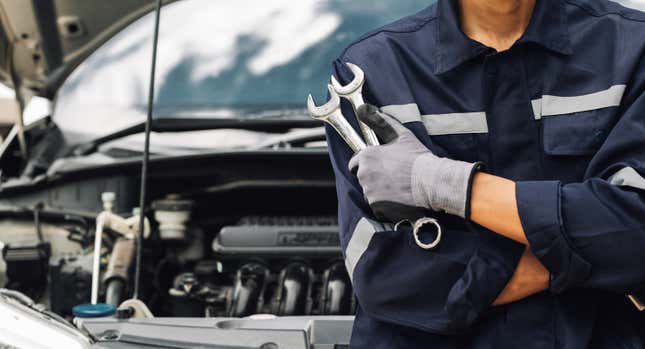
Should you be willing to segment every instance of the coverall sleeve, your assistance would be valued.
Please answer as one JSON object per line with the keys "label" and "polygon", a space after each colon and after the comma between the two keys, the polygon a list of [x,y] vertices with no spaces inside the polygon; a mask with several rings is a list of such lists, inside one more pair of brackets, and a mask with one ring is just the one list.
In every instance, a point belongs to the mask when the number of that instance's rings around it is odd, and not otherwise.
{"label": "coverall sleeve", "polygon": [[[440,334],[452,334],[468,327],[489,307],[510,278],[523,250],[522,246],[491,232],[445,231],[441,245],[434,251],[423,250],[415,244],[410,230],[403,228],[393,231],[392,225],[375,221],[356,177],[348,170],[348,163],[353,153],[332,128],[327,127],[327,141],[336,182],[341,243],[346,264],[361,310],[369,316],[378,320]],[[345,85],[353,76],[338,59],[334,65],[334,76]],[[358,133],[358,125],[350,104],[343,101],[342,111]],[[367,85],[363,95],[370,101]]]}
{"label": "coverall sleeve", "polygon": [[551,273],[551,290],[557,294],[572,288],[597,288],[620,292],[628,292],[637,285],[645,282],[645,178],[645,82],[645,72],[641,72],[626,89],[618,111],[618,117],[605,140],[587,167],[584,182],[565,184],[554,181],[518,182],[515,190],[521,221],[533,252]]}

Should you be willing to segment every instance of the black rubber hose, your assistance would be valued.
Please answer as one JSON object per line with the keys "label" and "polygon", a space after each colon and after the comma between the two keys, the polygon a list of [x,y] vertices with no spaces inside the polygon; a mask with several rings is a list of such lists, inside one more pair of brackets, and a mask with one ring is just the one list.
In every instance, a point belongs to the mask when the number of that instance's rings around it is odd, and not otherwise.
{"label": "black rubber hose", "polygon": [[118,278],[114,278],[109,280],[106,287],[106,294],[105,299],[106,303],[114,305],[118,307],[123,300],[125,292],[125,283],[123,279]]}

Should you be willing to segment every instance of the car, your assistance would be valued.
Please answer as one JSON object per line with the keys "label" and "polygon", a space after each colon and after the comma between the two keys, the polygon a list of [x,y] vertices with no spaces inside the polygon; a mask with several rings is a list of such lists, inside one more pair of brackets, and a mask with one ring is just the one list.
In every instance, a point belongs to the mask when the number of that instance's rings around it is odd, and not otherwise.
{"label": "car", "polygon": [[[341,55],[344,48],[376,28],[431,5],[429,0],[308,0],[166,1],[161,11],[150,149],[146,186],[141,185],[155,17],[154,0],[75,1],[0,1],[0,83],[0,124],[15,121],[3,137],[0,152],[0,348],[164,348],[168,347],[294,349],[348,348],[356,302],[340,248],[335,185],[322,125],[308,116],[304,101],[311,92],[320,103],[326,99],[332,61]],[[623,0],[624,4],[645,9],[643,1]],[[146,204],[139,208],[143,190]]]}
{"label": "car", "polygon": [[2,254],[0,273],[0,345],[31,348],[145,347],[338,348],[348,345],[356,303],[340,249],[334,179],[327,152],[323,125],[309,117],[304,104],[309,93],[324,102],[332,63],[350,43],[371,30],[430,5],[428,1],[351,1],[322,0],[220,1],[198,0],[169,1],[161,12],[146,201],[141,263],[137,264],[136,243],[154,21],[154,0],[116,0],[107,2],[3,2],[0,6],[2,29],[0,36],[0,81],[19,93],[4,93],[7,119],[17,119],[0,148],[0,215]]}

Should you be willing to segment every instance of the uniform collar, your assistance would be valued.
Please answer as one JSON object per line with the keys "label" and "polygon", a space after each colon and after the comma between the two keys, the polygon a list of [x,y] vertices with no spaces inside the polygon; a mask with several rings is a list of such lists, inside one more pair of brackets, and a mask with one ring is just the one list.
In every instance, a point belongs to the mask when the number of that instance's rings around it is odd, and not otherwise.
{"label": "uniform collar", "polygon": [[[461,30],[459,20],[459,7],[457,0],[438,0],[438,30],[437,57],[435,69],[435,73],[440,74],[448,71],[473,58],[489,50],[487,47],[467,37]],[[562,0],[537,0],[529,25],[526,31],[516,44],[527,42],[535,43],[547,49],[563,54],[568,55],[572,53],[569,37],[565,10]]]}

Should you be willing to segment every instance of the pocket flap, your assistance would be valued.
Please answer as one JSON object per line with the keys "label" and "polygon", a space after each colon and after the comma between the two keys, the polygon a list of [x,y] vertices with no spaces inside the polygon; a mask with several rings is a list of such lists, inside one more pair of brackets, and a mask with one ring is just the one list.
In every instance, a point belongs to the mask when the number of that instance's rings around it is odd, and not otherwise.
{"label": "pocket flap", "polygon": [[545,153],[552,155],[574,156],[579,155],[593,155],[605,140],[610,130],[617,108],[620,104],[625,90],[625,85],[614,85],[607,89],[592,93],[576,96],[566,96],[544,95],[540,98],[532,101],[532,105],[535,119],[542,120],[543,144]]}
{"label": "pocket flap", "polygon": [[604,108],[606,109],[595,110],[563,115],[545,117],[542,121],[543,123],[543,144],[545,153],[552,155],[592,155],[597,151],[607,137],[610,130],[612,118],[615,108]]}
{"label": "pocket flap", "polygon": [[625,90],[626,85],[614,85],[607,89],[592,93],[576,96],[567,96],[543,95],[541,98],[532,100],[532,106],[535,119],[539,121],[542,117],[571,114],[600,109],[619,106]]}

